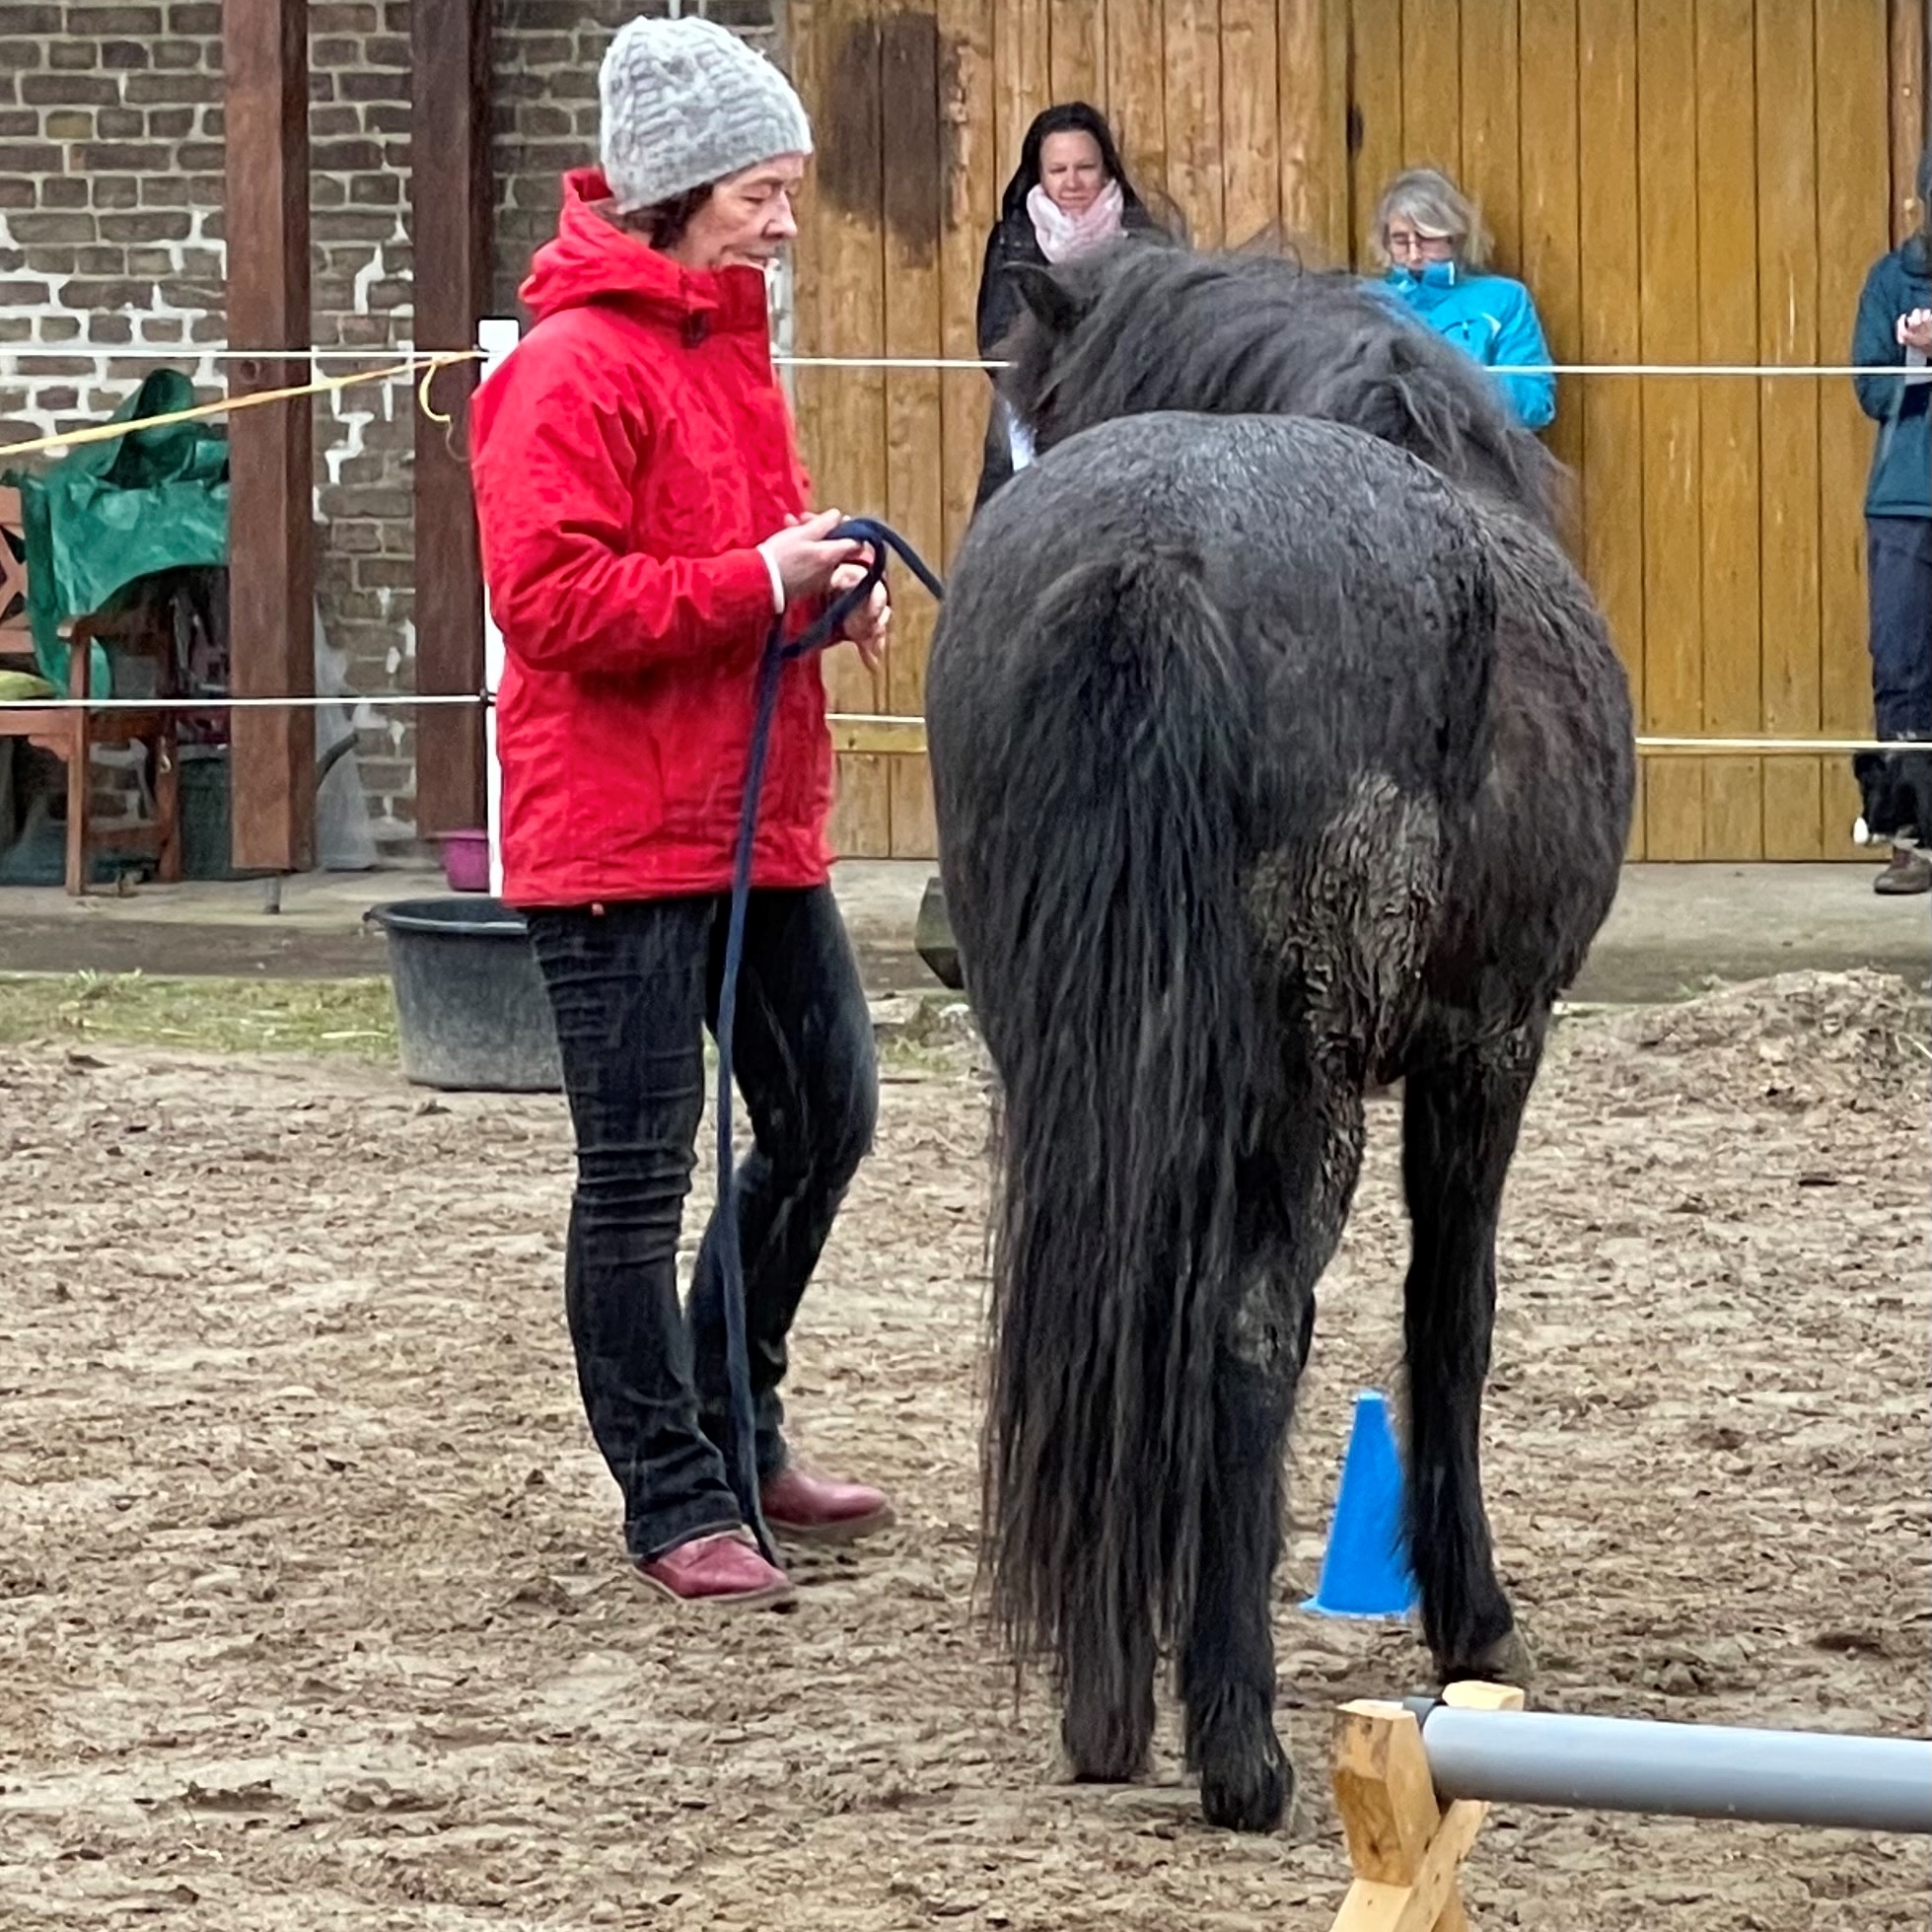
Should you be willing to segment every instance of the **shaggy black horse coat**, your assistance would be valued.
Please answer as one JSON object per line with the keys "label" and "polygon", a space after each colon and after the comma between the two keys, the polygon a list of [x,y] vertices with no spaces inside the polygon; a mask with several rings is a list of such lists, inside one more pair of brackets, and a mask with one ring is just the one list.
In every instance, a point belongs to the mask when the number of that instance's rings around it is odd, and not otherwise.
{"label": "shaggy black horse coat", "polygon": [[1555,537],[1557,466],[1510,420],[1481,369],[1347,282],[1273,259],[1142,249],[1033,276],[1005,389],[1042,453],[979,512],[956,561],[930,660],[927,714],[947,906],[998,1082],[992,1389],[985,1438],[984,1552],[997,1612],[1015,1650],[1049,1658],[1077,1774],[1131,1778],[1149,1752],[1158,1652],[1171,1645],[1206,1816],[1248,1829],[1278,1822],[1293,1776],[1274,1733],[1270,1615],[1285,1441],[1323,1271],[1337,1244],[1360,1167],[1364,1088],[1401,1080],[1411,1257],[1405,1288],[1409,1544],[1438,1672],[1515,1677],[1527,1664],[1493,1563],[1478,1471],[1479,1402],[1489,1360],[1499,1201],[1552,1008],[1611,905],[1630,818],[1634,769],[1628,688],[1601,614]]}

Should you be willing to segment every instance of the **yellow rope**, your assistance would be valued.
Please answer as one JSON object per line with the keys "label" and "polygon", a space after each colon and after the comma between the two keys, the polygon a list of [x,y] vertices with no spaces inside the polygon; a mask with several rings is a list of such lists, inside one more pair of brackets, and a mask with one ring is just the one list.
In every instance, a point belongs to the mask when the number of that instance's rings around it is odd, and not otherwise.
{"label": "yellow rope", "polygon": [[[434,410],[428,401],[430,385],[441,369],[480,358],[478,350],[437,352],[374,370],[317,378],[305,384],[250,394],[139,419],[103,424],[0,447],[0,461],[118,439],[131,433],[230,415],[244,409],[329,393],[423,372],[417,388],[418,403],[430,420],[447,427],[453,418]],[[308,351],[265,349],[259,355],[263,362],[292,360]]]}

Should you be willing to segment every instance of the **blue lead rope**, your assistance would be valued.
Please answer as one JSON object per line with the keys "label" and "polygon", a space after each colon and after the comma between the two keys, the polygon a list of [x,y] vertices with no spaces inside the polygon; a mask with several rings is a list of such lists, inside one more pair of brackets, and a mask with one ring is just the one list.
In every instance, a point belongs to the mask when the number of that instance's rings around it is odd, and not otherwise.
{"label": "blue lead rope", "polygon": [[862,581],[840,596],[796,640],[786,643],[782,616],[774,622],[762,652],[738,836],[716,1032],[718,1051],[718,1170],[716,1219],[716,1256],[725,1311],[731,1425],[729,1471],[744,1522],[751,1528],[768,1562],[778,1557],[761,1510],[747,1328],[746,1294],[736,1193],[732,1112],[734,1021],[760,796],[781,676],[786,665],[831,644],[885,577],[890,552],[895,552],[937,601],[944,598],[944,585],[905,540],[886,525],[866,518],[841,523],[827,541],[854,540],[871,546],[872,556]]}

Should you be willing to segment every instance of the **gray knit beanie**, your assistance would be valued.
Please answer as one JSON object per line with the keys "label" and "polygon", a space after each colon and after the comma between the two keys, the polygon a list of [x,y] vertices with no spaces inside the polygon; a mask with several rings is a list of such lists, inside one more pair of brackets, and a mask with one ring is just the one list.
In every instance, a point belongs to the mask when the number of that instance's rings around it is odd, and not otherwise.
{"label": "gray knit beanie", "polygon": [[601,65],[601,154],[606,177],[619,213],[650,207],[779,155],[813,152],[810,123],[799,97],[776,65],[722,27],[695,17],[673,19],[634,18],[617,32]]}

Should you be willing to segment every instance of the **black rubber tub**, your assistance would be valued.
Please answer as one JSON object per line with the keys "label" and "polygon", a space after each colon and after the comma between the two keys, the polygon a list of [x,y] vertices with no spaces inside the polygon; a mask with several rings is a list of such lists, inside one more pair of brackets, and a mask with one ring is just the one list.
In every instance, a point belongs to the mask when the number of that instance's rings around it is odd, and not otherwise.
{"label": "black rubber tub", "polygon": [[391,979],[396,1006],[402,1070],[409,1082],[445,1091],[542,1093],[561,1091],[561,1074],[549,1005],[522,916],[493,897],[465,894],[387,903],[370,908],[364,919],[386,933]]}

